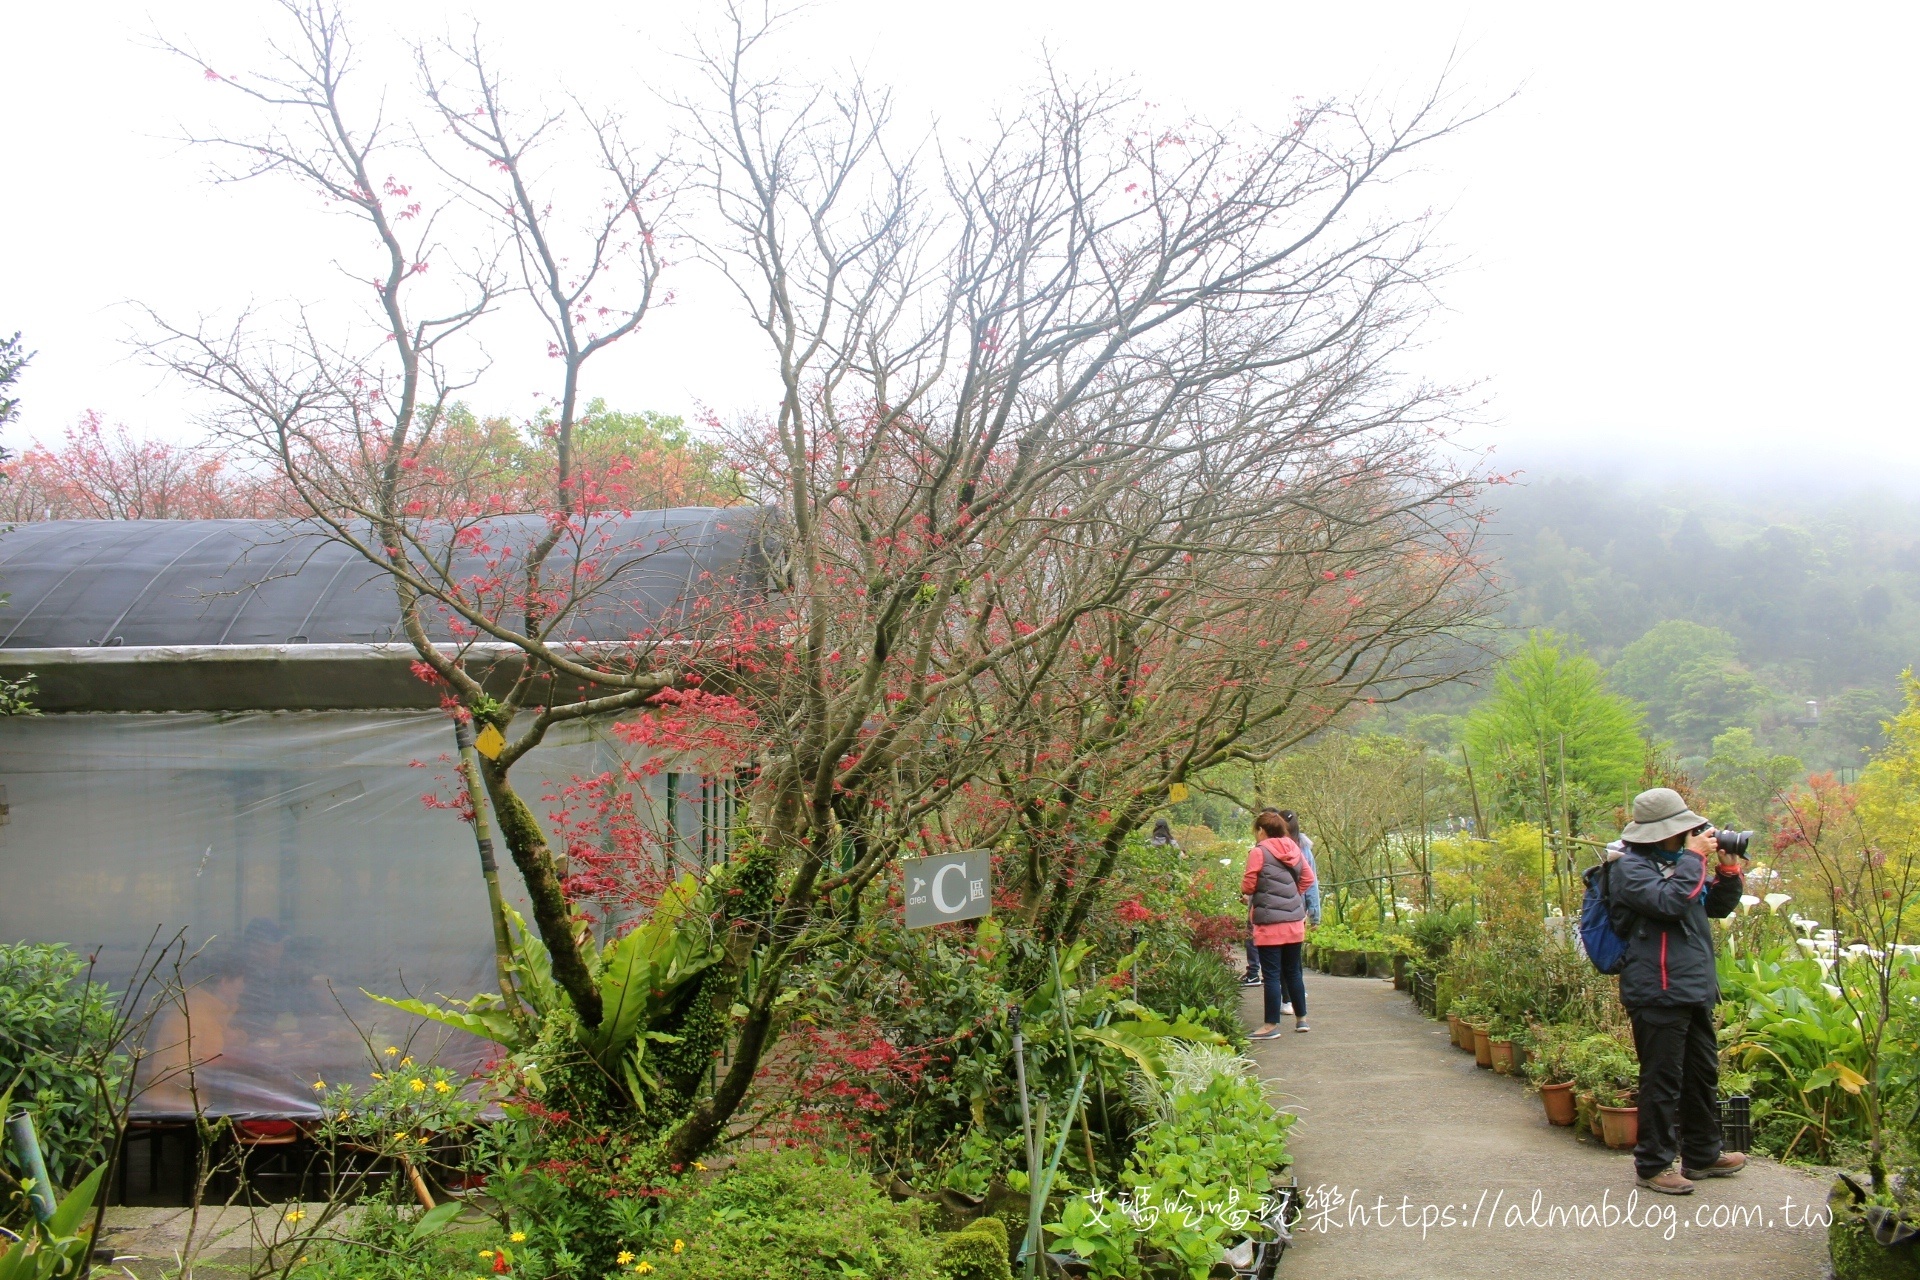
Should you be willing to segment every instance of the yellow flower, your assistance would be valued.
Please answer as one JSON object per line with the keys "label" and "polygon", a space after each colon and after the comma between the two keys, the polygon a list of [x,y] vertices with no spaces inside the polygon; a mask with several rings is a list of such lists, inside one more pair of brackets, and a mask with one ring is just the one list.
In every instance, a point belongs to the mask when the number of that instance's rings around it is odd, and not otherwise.
{"label": "yellow flower", "polygon": [[427,1086],[422,1080],[415,1078],[408,1082],[411,1090],[417,1093],[424,1093]]}
{"label": "yellow flower", "polygon": [[385,1056],[392,1057],[397,1056],[399,1052],[398,1048],[393,1046],[389,1046],[384,1050]]}
{"label": "yellow flower", "polygon": [[342,1121],[350,1119],[351,1115],[350,1110],[342,1109],[338,1114],[337,1118]]}
{"label": "yellow flower", "polygon": [[685,1246],[684,1240],[679,1239],[675,1239],[672,1246],[672,1253],[677,1255],[683,1253]]}
{"label": "yellow flower", "polygon": [[491,1260],[495,1255],[495,1251],[488,1249],[483,1249],[477,1252],[479,1257],[486,1260]]}
{"label": "yellow flower", "polygon": [[526,1234],[522,1231],[515,1231],[510,1234],[509,1239],[511,1243],[522,1243],[527,1239]]}
{"label": "yellow flower", "polygon": [[412,1066],[414,1061],[410,1055],[402,1058],[399,1065],[403,1067]]}
{"label": "yellow flower", "polygon": [[372,1079],[376,1081],[380,1081],[384,1079],[384,1076],[378,1072],[370,1073]]}
{"label": "yellow flower", "polygon": [[285,1213],[284,1220],[291,1224],[297,1224],[303,1220],[306,1215],[303,1210],[295,1209]]}
{"label": "yellow flower", "polygon": [[418,1144],[424,1146],[429,1144],[430,1139],[428,1135],[423,1135],[418,1138]]}
{"label": "yellow flower", "polygon": [[704,1172],[707,1171],[707,1166],[703,1163],[697,1160],[692,1163],[696,1171]]}
{"label": "yellow flower", "polygon": [[435,1091],[441,1094],[451,1093],[452,1087],[445,1079],[435,1081],[434,1087]]}
{"label": "yellow flower", "polygon": [[312,1087],[316,1091],[324,1091],[327,1086],[323,1080],[316,1080]]}
{"label": "yellow flower", "polygon": [[651,1273],[654,1269],[649,1262],[643,1260],[634,1267],[635,1273],[639,1275],[646,1275]]}
{"label": "yellow flower", "polygon": [[635,1255],[628,1250],[623,1250],[617,1254],[616,1259],[617,1264],[621,1266],[626,1266],[632,1263],[635,1259]]}

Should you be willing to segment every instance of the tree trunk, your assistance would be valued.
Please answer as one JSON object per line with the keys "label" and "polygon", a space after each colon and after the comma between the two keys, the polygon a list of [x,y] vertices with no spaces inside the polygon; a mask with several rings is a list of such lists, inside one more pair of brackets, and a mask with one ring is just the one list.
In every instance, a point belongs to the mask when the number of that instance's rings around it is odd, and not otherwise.
{"label": "tree trunk", "polygon": [[484,761],[481,770],[505,843],[526,885],[537,929],[549,952],[554,979],[566,992],[583,1026],[598,1027],[602,1017],[602,1006],[597,986],[574,932],[572,911],[555,870],[547,841],[532,811],[518,795],[504,771]]}

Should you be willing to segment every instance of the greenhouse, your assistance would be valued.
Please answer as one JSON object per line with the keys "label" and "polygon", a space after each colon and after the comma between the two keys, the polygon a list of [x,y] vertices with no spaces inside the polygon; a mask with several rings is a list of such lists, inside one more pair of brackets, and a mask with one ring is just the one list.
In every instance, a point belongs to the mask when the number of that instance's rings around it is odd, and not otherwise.
{"label": "greenhouse", "polygon": [[[261,521],[56,521],[23,525],[0,538],[0,677],[34,676],[39,714],[0,720],[0,939],[66,943],[96,958],[96,973],[116,983],[135,970],[141,955],[184,930],[198,992],[193,1032],[199,1099],[213,1113],[287,1117],[314,1113],[313,1080],[365,1073],[362,1036],[404,1037],[403,1019],[360,993],[465,996],[491,987],[493,971],[487,908],[470,827],[422,796],[453,793],[453,731],[434,689],[412,675],[413,648],[394,641],[399,611],[382,571],[313,527]],[[748,557],[752,514],[701,508],[636,514],[621,521],[613,540],[646,550],[610,575],[614,586],[573,638],[618,639],[670,618],[708,576],[738,570]],[[646,781],[643,806],[687,861],[711,860],[722,847],[730,800],[719,779],[669,769]],[[593,723],[560,727],[522,767],[532,796],[616,768],[623,747]],[[191,1111],[191,1099],[179,1084],[150,1088],[138,1109],[150,1117]],[[443,1052],[443,1061],[477,1064],[485,1047],[476,1041]],[[161,1025],[155,1044],[180,1038]]]}

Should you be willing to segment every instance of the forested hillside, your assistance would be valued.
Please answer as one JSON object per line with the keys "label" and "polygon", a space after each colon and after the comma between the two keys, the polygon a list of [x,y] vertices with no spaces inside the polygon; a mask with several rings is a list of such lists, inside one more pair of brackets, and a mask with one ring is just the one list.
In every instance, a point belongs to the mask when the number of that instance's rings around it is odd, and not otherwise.
{"label": "forested hillside", "polygon": [[1744,725],[1770,750],[1796,755],[1813,768],[1853,768],[1897,706],[1898,672],[1920,660],[1920,504],[1878,494],[1805,500],[1788,491],[1721,485],[1708,474],[1681,486],[1660,489],[1580,477],[1544,476],[1500,491],[1489,540],[1507,596],[1504,616],[1515,632],[1547,628],[1575,639],[1608,669],[1611,684],[1647,707],[1647,727],[1686,756],[1707,755],[1714,736]]}

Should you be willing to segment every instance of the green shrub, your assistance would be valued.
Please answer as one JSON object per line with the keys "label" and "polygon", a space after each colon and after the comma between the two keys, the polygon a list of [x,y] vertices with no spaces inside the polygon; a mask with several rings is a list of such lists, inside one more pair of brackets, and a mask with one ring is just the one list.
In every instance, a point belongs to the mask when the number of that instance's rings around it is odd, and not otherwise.
{"label": "green shrub", "polygon": [[[446,1280],[491,1271],[492,1257],[506,1245],[496,1229],[457,1228],[424,1235],[416,1229],[417,1211],[369,1201],[338,1240],[311,1243],[290,1273],[291,1280]],[[526,1262],[524,1255],[514,1254],[515,1262]]]}
{"label": "green shrub", "polygon": [[114,1050],[117,1020],[113,992],[88,977],[88,963],[61,944],[0,945],[0,1091],[18,1078],[13,1094],[14,1105],[32,1112],[50,1177],[61,1186],[70,1186],[89,1169],[103,1161],[112,1126],[108,1098],[124,1077],[125,1062]]}
{"label": "green shrub", "polygon": [[1361,933],[1346,923],[1330,922],[1313,928],[1311,939],[1312,943],[1323,950],[1364,952],[1386,950],[1386,944],[1378,934],[1371,932]]}
{"label": "green shrub", "polygon": [[939,1238],[938,1271],[943,1280],[1011,1280],[1009,1237],[1005,1223],[996,1218],[986,1217],[975,1221],[962,1231],[945,1234]]}
{"label": "green shrub", "polygon": [[1407,927],[1406,933],[1411,943],[1430,961],[1439,961],[1447,956],[1455,940],[1470,935],[1474,921],[1472,909],[1464,904],[1445,911],[1428,911],[1416,916]]}
{"label": "green shrub", "polygon": [[1139,978],[1139,1001],[1169,1019],[1185,1014],[1189,1020],[1237,1042],[1246,1034],[1239,1012],[1239,973],[1230,963],[1215,954],[1174,940],[1157,954],[1143,956]]}
{"label": "green shrub", "polygon": [[866,1280],[937,1280],[936,1243],[919,1231],[913,1208],[888,1202],[870,1177],[844,1164],[824,1161],[812,1151],[748,1153],[731,1169],[672,1207],[650,1251],[635,1250],[629,1270],[646,1261],[660,1280]]}
{"label": "green shrub", "polygon": [[1211,1071],[1170,1070],[1161,1123],[1154,1125],[1131,1155],[1119,1182],[1129,1193],[1131,1212],[1078,1195],[1065,1203],[1060,1220],[1045,1225],[1056,1247],[1086,1258],[1096,1280],[1119,1280],[1139,1275],[1143,1254],[1165,1254],[1182,1274],[1203,1279],[1251,1218],[1257,1218],[1274,1176],[1291,1163],[1284,1140],[1293,1117],[1273,1111],[1249,1062],[1216,1057],[1214,1051],[1195,1051],[1193,1066],[1210,1065]]}
{"label": "green shrub", "polygon": [[518,1243],[540,1266],[518,1268],[533,1275],[598,1276],[614,1268],[617,1256],[654,1237],[668,1202],[680,1187],[661,1155],[662,1137],[632,1131],[520,1117],[490,1127],[476,1144],[475,1165],[492,1170],[486,1186],[507,1219],[526,1239]]}

